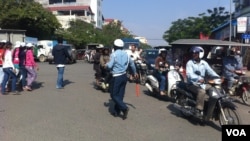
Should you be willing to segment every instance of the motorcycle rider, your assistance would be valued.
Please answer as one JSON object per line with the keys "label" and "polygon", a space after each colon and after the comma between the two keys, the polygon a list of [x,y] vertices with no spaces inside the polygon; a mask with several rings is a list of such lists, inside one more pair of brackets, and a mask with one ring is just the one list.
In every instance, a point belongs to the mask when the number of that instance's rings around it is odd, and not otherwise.
{"label": "motorcycle rider", "polygon": [[236,56],[236,48],[234,47],[232,47],[229,52],[229,55],[223,58],[223,77],[227,79],[227,90],[226,90],[231,96],[233,93],[232,89],[234,82],[236,81],[235,77],[236,78],[239,76],[236,73],[236,71],[241,69],[242,67],[242,61],[241,63],[237,61]]}
{"label": "motorcycle rider", "polygon": [[95,72],[96,85],[98,85],[101,78],[101,70],[100,63],[100,59],[102,52],[101,54],[103,47],[102,45],[96,47],[96,52],[94,56],[93,57],[94,62],[93,63],[93,68]]}
{"label": "motorcycle rider", "polygon": [[203,57],[204,53],[204,51],[202,47],[198,46],[191,47],[192,59],[189,60],[186,65],[186,69],[187,83],[191,85],[188,86],[188,89],[194,94],[196,94],[196,101],[195,114],[197,117],[201,117],[203,114],[204,103],[206,91],[207,90],[211,87],[210,86],[205,84],[204,81],[204,79],[206,76],[207,75],[211,77],[218,77],[219,79],[219,76],[209,65],[206,61],[201,59]]}
{"label": "motorcycle rider", "polygon": [[155,60],[155,70],[154,75],[157,79],[159,83],[160,96],[161,95],[167,95],[165,94],[166,84],[166,72],[167,71],[163,70],[169,67],[168,63],[166,59],[167,55],[167,50],[165,49],[159,49],[159,54]]}
{"label": "motorcycle rider", "polygon": [[110,58],[110,48],[106,47],[104,47],[102,51],[102,53],[100,57],[100,63],[102,75],[103,78],[104,76],[104,82],[102,84],[102,88],[107,89],[105,88],[109,86],[109,84],[108,84],[111,77],[110,73],[108,72],[110,71],[105,68],[105,64],[107,64],[109,62]]}
{"label": "motorcycle rider", "polygon": [[[130,50],[127,51],[128,54],[134,62],[134,64],[137,60],[141,60],[140,53],[137,49],[136,45],[135,44],[131,44],[130,46]],[[129,80],[132,81],[133,80],[133,76],[131,75],[130,75]],[[128,69],[130,70],[128,70],[130,74],[132,74],[132,71],[130,67]]]}

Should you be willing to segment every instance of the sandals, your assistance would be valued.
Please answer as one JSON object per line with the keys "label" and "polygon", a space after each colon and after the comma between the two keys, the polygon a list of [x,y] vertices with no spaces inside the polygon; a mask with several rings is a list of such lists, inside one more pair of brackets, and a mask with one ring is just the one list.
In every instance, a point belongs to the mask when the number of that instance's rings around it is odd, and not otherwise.
{"label": "sandals", "polygon": [[22,88],[24,89],[22,90],[28,91],[32,91],[31,87],[27,86],[26,86]]}

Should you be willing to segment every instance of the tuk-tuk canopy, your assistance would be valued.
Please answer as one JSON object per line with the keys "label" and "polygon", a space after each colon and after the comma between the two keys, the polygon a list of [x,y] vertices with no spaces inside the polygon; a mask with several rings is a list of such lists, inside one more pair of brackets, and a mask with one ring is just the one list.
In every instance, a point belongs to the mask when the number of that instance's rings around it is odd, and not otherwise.
{"label": "tuk-tuk canopy", "polygon": [[200,46],[204,45],[219,46],[250,46],[250,44],[245,44],[237,42],[217,40],[213,39],[201,40],[203,39],[180,39],[178,40],[177,40],[171,43],[172,47],[174,45],[202,45]]}

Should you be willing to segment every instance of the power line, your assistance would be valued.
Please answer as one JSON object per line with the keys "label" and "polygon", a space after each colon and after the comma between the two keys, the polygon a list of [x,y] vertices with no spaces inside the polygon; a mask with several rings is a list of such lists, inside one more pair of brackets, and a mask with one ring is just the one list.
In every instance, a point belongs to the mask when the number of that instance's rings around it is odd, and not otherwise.
{"label": "power line", "polygon": [[164,39],[146,39],[149,40],[163,40],[166,41]]}

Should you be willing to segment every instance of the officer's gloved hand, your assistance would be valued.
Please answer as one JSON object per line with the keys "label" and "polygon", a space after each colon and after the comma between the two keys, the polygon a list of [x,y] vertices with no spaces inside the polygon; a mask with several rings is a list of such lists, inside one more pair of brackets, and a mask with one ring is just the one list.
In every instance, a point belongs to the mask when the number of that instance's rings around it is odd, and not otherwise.
{"label": "officer's gloved hand", "polygon": [[200,71],[195,71],[195,74],[200,75],[201,75]]}

